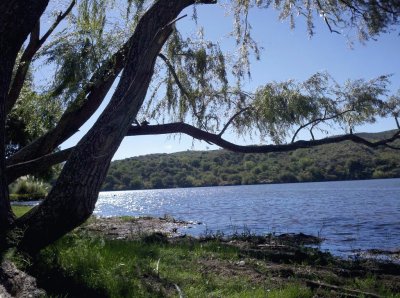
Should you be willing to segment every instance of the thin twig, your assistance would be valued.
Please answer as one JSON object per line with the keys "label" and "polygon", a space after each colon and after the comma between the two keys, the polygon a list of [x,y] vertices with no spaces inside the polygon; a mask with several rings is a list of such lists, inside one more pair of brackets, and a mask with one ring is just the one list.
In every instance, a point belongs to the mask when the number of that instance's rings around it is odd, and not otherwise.
{"label": "thin twig", "polygon": [[221,131],[221,132],[217,135],[222,136],[231,123],[233,122],[236,117],[248,110],[252,108],[251,106],[244,108],[240,110],[231,117],[225,125]]}
{"label": "thin twig", "polygon": [[326,16],[321,4],[319,0],[316,1],[316,2],[319,8],[322,13],[324,20],[328,27],[331,33],[335,33],[339,34],[341,33],[336,30],[333,30],[331,26],[327,17]]}
{"label": "thin twig", "polygon": [[181,91],[187,99],[188,100],[190,99],[190,95],[189,94],[180,81],[178,76],[173,66],[169,60],[164,54],[160,53],[157,55],[164,61],[172,75],[173,76],[176,83]]}
{"label": "thin twig", "polygon": [[313,127],[321,122],[322,122],[334,119],[339,117],[345,114],[346,113],[354,111],[354,108],[353,108],[346,110],[334,115],[330,116],[331,117],[326,117],[326,109],[323,117],[317,118],[314,119],[305,124],[300,126],[296,131],[292,138],[291,142],[292,144],[295,140],[299,132],[303,129],[312,124],[315,124]]}

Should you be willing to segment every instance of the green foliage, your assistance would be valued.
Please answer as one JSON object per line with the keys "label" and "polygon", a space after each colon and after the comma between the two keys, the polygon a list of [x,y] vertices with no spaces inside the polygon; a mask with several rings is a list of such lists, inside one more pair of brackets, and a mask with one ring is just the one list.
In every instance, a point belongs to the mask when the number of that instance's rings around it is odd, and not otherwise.
{"label": "green foliage", "polygon": [[342,85],[338,84],[328,73],[316,73],[304,82],[298,83],[292,80],[279,83],[275,82],[269,83],[257,89],[254,100],[247,104],[253,106],[249,112],[241,115],[236,128],[241,129],[244,125],[249,130],[257,126],[262,136],[269,137],[276,143],[284,143],[289,136],[296,140],[298,131],[305,129],[309,130],[312,135],[312,130],[326,130],[326,125],[339,125],[348,131],[361,124],[375,122],[375,117],[379,115],[384,116],[393,113],[393,109],[385,96],[387,92],[388,76],[382,76],[369,81],[361,80],[347,81]]}
{"label": "green foliage", "polygon": [[46,196],[48,191],[49,185],[37,179],[31,177],[27,178],[25,177],[16,181],[10,185],[10,200],[24,200],[22,201],[30,200],[37,200],[42,199]]}
{"label": "green foliage", "polygon": [[[147,119],[154,118],[164,121],[168,120],[175,121],[192,121],[198,126],[212,127],[219,124],[214,122],[218,118],[220,110],[219,107],[227,105],[229,101],[227,94],[228,86],[227,71],[228,67],[225,63],[225,56],[221,49],[219,44],[204,40],[202,37],[196,38],[183,38],[178,31],[175,31],[167,43],[165,50],[165,56],[168,61],[160,61],[160,68],[166,70],[166,75],[155,79],[153,83],[153,91],[146,108],[145,115]],[[165,90],[164,95],[160,96],[160,90]],[[165,108],[170,113],[166,116]]]}
{"label": "green foliage", "polygon": [[[269,83],[259,88],[254,97],[242,90],[242,80],[250,71],[250,55],[259,56],[258,44],[252,39],[249,12],[252,8],[275,8],[280,11],[279,18],[294,20],[295,15],[306,16],[311,35],[313,26],[313,14],[319,14],[332,25],[341,29],[345,26],[350,28],[354,27],[364,32],[363,37],[373,36],[388,29],[397,24],[398,6],[393,0],[379,6],[373,1],[353,1],[350,6],[343,2],[329,1],[268,1],[232,1],[226,4],[234,21],[232,35],[235,39],[237,48],[232,54],[223,52],[219,43],[206,40],[203,29],[199,26],[197,36],[183,37],[178,29],[174,31],[162,51],[167,61],[158,59],[149,94],[138,117],[159,122],[178,121],[191,122],[201,129],[220,132],[228,119],[240,111],[247,110],[236,117],[231,126],[239,134],[246,134],[258,130],[262,137],[269,137],[279,144],[300,126],[310,128],[308,123],[312,120],[313,128],[326,121],[315,119],[329,118],[349,108],[353,111],[334,118],[333,122],[349,129],[361,123],[372,122],[377,115],[398,115],[398,96],[392,96],[386,106],[382,108],[383,95],[386,91],[387,77],[382,77],[370,82],[359,80],[338,87],[327,74],[317,74],[302,84],[291,81],[280,83]],[[88,84],[93,74],[104,66],[105,61],[123,45],[131,35],[139,19],[153,2],[140,0],[121,2],[113,0],[81,0],[68,16],[68,24],[51,36],[34,58],[31,70],[33,77],[43,70],[38,66],[45,60],[50,79],[44,86],[30,86],[20,100],[20,104],[8,121],[11,143],[9,156],[52,127],[60,117],[60,113],[68,107],[78,107],[84,102],[89,92],[95,89],[97,82]],[[236,79],[236,85],[230,82]]]}
{"label": "green foliage", "polygon": [[[231,185],[250,184],[324,181],[356,179],[385,178],[400,177],[400,159],[397,151],[386,148],[373,150],[363,146],[345,142],[345,143],[326,145],[311,149],[301,149],[294,152],[284,153],[254,154],[246,154],[234,153],[222,150],[203,152],[190,151],[171,154],[156,154],[126,159],[112,163],[102,190],[121,190],[151,188],[167,188],[201,186]],[[361,136],[373,139],[379,139],[389,133],[367,134]]]}
{"label": "green foliage", "polygon": [[54,127],[61,116],[62,110],[62,103],[55,99],[45,94],[34,91],[35,87],[32,81],[32,77],[28,73],[28,77],[25,81],[19,97],[7,119],[6,124],[6,141],[7,145],[6,150],[6,155],[9,156],[13,154],[17,151],[45,133],[48,130]]}
{"label": "green foliage", "polygon": [[[68,17],[68,25],[52,36],[50,41],[38,52],[37,56],[43,60],[47,66],[54,69],[54,74],[52,80],[43,87],[44,91],[52,97],[62,101],[65,107],[71,104],[78,105],[85,99],[76,97],[84,90],[92,90],[93,84],[88,85],[89,82],[96,70],[100,69],[107,59],[122,46],[132,32],[134,20],[131,20],[130,13],[119,16],[120,12],[128,9],[131,5],[127,3],[117,5],[115,0],[83,0],[78,2],[77,9],[72,11]],[[133,14],[135,17],[140,7],[136,8]]]}
{"label": "green foliage", "polygon": [[268,8],[273,5],[279,12],[279,19],[284,20],[289,19],[291,28],[295,28],[295,19],[299,16],[305,17],[310,36],[314,34],[314,17],[319,16],[324,20],[329,27],[331,31],[346,28],[356,30],[361,41],[373,38],[383,32],[387,32],[394,29],[399,23],[397,16],[400,10],[400,5],[397,0],[377,1],[373,1],[355,0],[350,2],[346,1],[320,1],[314,0],[310,1],[290,0],[278,0],[274,1],[268,0],[256,0],[252,1],[235,1],[236,5],[247,9],[251,6],[257,6],[261,8]]}

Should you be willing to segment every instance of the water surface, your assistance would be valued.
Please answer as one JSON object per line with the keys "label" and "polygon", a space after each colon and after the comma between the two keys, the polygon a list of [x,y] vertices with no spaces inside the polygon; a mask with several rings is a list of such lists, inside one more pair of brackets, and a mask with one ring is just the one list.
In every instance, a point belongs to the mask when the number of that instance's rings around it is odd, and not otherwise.
{"label": "water surface", "polygon": [[94,214],[100,216],[115,216],[126,215],[141,216],[145,215],[162,217],[167,214],[178,219],[202,223],[182,232],[195,236],[210,231],[220,231],[229,234],[247,229],[256,234],[298,232],[322,236],[326,239],[320,247],[339,255],[348,255],[353,251],[359,249],[364,250],[374,248],[392,250],[400,248],[400,179],[375,180],[286,184],[193,188],[107,192],[100,193]]}

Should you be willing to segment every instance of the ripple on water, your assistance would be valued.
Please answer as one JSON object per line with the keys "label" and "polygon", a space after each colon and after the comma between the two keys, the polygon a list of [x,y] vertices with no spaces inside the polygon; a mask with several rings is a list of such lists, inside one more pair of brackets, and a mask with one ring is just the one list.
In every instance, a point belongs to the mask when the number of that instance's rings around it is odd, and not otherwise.
{"label": "ripple on water", "polygon": [[198,235],[208,229],[215,231],[219,230],[228,234],[238,229],[249,228],[253,233],[263,234],[271,232],[300,232],[322,236],[327,239],[321,246],[335,253],[357,249],[379,248],[384,249],[400,247],[400,179],[354,181],[290,184],[192,188],[180,189],[126,191],[116,192],[105,192],[100,194],[95,213],[101,216],[128,215],[137,216],[145,215],[156,216],[170,215],[178,219],[205,223],[187,231],[187,233]]}

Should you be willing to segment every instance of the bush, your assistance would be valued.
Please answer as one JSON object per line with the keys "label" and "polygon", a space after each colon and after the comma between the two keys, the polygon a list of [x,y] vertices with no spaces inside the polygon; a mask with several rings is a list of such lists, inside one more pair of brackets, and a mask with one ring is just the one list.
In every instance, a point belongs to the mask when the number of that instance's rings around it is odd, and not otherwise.
{"label": "bush", "polygon": [[10,190],[10,199],[19,201],[32,200],[39,200],[44,198],[47,194],[47,190],[48,186],[44,183],[38,180],[23,178],[25,179],[20,179],[11,185]]}

